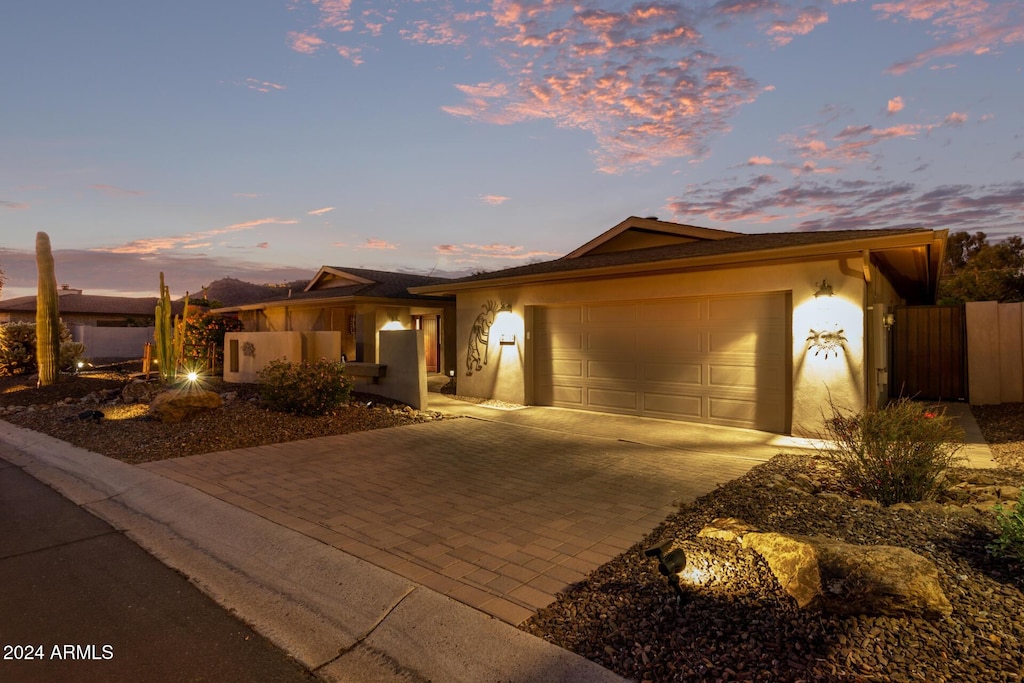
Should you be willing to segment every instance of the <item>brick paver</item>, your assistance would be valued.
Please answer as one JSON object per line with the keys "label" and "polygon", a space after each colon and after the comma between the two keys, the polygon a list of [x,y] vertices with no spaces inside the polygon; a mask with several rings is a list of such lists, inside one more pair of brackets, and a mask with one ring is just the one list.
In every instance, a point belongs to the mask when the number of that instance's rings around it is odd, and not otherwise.
{"label": "brick paver", "polygon": [[760,459],[672,448],[670,430],[688,429],[676,423],[639,422],[644,444],[601,436],[594,423],[608,417],[590,414],[580,416],[550,411],[556,429],[536,428],[549,418],[537,411],[532,422],[519,415],[507,422],[465,418],[154,462],[140,466],[192,486],[394,572],[512,624],[518,624],[554,599],[555,594],[638,542],[681,503],[689,501],[748,471]]}

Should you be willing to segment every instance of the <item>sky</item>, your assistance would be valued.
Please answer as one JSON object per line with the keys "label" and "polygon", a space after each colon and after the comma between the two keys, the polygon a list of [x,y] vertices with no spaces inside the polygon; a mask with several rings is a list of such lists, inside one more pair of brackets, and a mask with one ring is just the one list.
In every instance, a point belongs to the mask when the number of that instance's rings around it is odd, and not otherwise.
{"label": "sky", "polygon": [[311,278],[323,264],[455,276],[560,257],[632,215],[748,233],[899,227],[983,231],[993,240],[1024,232],[1024,4],[1018,0],[800,0],[653,1],[649,2],[282,0],[182,0],[175,2],[53,0],[11,3],[0,22],[0,269],[6,276],[1,298],[35,294],[35,235],[44,230],[52,241],[58,282],[94,295],[156,296],[162,270],[174,297],[226,276],[264,284]]}

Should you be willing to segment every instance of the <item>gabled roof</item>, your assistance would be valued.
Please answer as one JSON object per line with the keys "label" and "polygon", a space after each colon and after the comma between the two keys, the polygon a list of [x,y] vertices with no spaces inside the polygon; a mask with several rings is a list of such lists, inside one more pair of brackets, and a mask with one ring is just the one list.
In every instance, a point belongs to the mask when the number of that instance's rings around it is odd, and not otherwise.
{"label": "gabled roof", "polygon": [[276,306],[292,305],[297,303],[327,300],[353,301],[359,299],[401,299],[437,302],[436,297],[412,294],[408,291],[412,287],[430,286],[446,282],[446,278],[435,277],[406,273],[334,266],[322,266],[303,291],[284,299],[275,299],[238,306],[215,309],[223,312],[247,309],[258,309]]}
{"label": "gabled roof", "polygon": [[643,218],[632,216],[563,257],[567,259],[616,251],[628,251],[645,248],[687,243],[697,241],[726,239],[743,235],[742,233],[698,227],[658,220],[654,217]]}
{"label": "gabled roof", "polygon": [[657,272],[691,270],[715,267],[749,265],[778,261],[828,257],[832,255],[867,252],[898,288],[909,293],[908,298],[927,298],[927,292],[933,293],[943,257],[947,230],[907,228],[752,234],[733,233],[734,237],[693,241],[647,248],[578,255],[450,280],[438,285],[412,288],[414,293],[448,295],[461,291],[489,287],[597,277],[612,277]]}
{"label": "gabled roof", "polygon": [[[58,309],[61,314],[144,316],[154,316],[159,297],[125,297],[73,294],[64,294],[58,297]],[[25,296],[0,301],[0,312],[16,312],[35,313],[37,296]],[[181,314],[184,306],[183,302],[172,302],[172,311],[176,314]]]}

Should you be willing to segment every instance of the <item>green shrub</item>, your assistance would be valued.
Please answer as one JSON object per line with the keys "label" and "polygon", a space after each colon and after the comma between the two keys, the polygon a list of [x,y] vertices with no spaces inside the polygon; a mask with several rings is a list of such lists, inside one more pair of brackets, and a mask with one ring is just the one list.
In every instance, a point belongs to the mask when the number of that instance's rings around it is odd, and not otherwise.
{"label": "green shrub", "polygon": [[257,374],[261,399],[270,409],[299,415],[314,416],[327,414],[347,403],[353,382],[345,373],[344,363],[320,359],[314,362],[289,363],[285,360],[273,360]]}
{"label": "green shrub", "polygon": [[934,499],[945,486],[945,474],[959,459],[958,453],[963,446],[963,431],[954,418],[946,416],[943,409],[913,402],[906,398],[901,398],[880,409],[852,415],[842,413],[832,404],[832,416],[825,421],[825,439],[834,443],[824,449],[825,455],[837,469],[844,484],[863,496],[886,505]]}
{"label": "green shrub", "polygon": [[[0,324],[0,375],[35,373],[37,369],[36,358],[36,322],[21,321]],[[85,345],[72,341],[71,333],[61,320],[59,327],[60,350],[59,355],[59,369],[65,371],[72,370],[85,351]]]}
{"label": "green shrub", "polygon": [[989,547],[995,554],[1024,561],[1024,491],[1022,491],[1014,509],[1007,509],[1001,504],[996,504],[995,511],[997,525],[1001,533]]}

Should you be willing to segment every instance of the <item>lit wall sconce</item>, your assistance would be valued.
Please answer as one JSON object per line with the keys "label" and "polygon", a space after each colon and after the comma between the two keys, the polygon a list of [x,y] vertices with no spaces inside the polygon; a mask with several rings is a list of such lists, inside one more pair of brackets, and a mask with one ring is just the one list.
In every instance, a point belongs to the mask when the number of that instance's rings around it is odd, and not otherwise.
{"label": "lit wall sconce", "polygon": [[684,595],[679,583],[679,573],[685,568],[686,562],[685,552],[680,548],[671,549],[673,541],[669,540],[645,550],[645,557],[657,559],[659,572],[665,577],[674,590],[679,603],[684,602]]}
{"label": "lit wall sconce", "polygon": [[886,330],[890,330],[893,328],[895,321],[895,315],[892,313],[886,313],[883,319],[883,325]]}
{"label": "lit wall sconce", "polygon": [[829,284],[824,279],[818,284],[818,288],[814,294],[815,298],[819,298],[823,296],[827,296],[830,297],[834,295],[834,293],[831,285]]}

